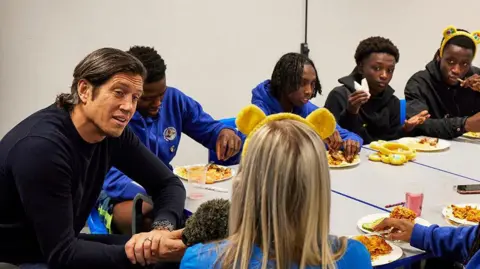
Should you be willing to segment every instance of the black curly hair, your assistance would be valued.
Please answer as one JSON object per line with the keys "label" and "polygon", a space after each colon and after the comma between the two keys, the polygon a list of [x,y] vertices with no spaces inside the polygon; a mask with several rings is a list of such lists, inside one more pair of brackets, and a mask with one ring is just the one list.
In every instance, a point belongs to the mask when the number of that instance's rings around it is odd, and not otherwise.
{"label": "black curly hair", "polygon": [[[450,39],[445,45],[443,49],[444,50],[450,45],[454,45],[467,49],[471,50],[475,55],[476,49],[476,44],[469,38],[465,36],[459,35],[461,36],[456,36]],[[434,59],[438,57],[440,52],[440,48],[435,52]],[[470,33],[469,31],[462,29],[457,29],[457,31],[465,32],[466,33]],[[440,46],[444,42],[444,38],[441,39]]]}
{"label": "black curly hair", "polygon": [[286,94],[294,92],[300,88],[302,83],[303,70],[305,65],[311,65],[315,71],[315,74],[317,78],[315,84],[312,95],[312,98],[316,96],[317,93],[321,95],[321,85],[319,80],[317,71],[313,61],[306,56],[298,53],[287,53],[281,57],[275,66],[271,78],[271,92],[275,97],[279,99],[282,94]]}
{"label": "black curly hair", "polygon": [[383,37],[378,36],[374,36],[368,38],[361,41],[357,47],[354,57],[357,65],[361,64],[363,60],[370,56],[373,53],[386,53],[393,56],[398,64],[400,55],[398,48],[393,44],[391,40]]}
{"label": "black curly hair", "polygon": [[224,239],[228,237],[228,221],[229,217],[230,201],[225,199],[213,199],[215,200],[210,200],[201,204],[194,214],[186,220],[185,228],[182,234],[182,241],[188,246],[199,243],[206,243],[212,241]]}
{"label": "black curly hair", "polygon": [[139,59],[147,70],[147,77],[144,83],[149,83],[156,82],[164,78],[165,78],[166,65],[163,59],[153,47],[139,46],[132,46],[127,52],[132,55]]}

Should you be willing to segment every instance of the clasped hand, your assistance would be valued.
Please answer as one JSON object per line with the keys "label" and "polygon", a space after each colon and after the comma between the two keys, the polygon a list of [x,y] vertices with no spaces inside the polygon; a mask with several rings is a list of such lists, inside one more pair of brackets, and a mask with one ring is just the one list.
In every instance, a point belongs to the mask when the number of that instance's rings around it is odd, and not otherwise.
{"label": "clasped hand", "polygon": [[166,230],[153,230],[149,232],[136,234],[129,240],[125,246],[125,251],[128,258],[132,264],[140,264],[143,266],[156,263],[160,261],[180,261],[185,251],[186,247],[181,240],[183,229],[177,230],[171,232]]}

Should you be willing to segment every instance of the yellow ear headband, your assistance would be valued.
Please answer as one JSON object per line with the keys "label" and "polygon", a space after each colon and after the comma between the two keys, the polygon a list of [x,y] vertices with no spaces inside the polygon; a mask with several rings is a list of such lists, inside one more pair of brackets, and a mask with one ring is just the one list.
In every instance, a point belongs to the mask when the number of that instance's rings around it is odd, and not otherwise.
{"label": "yellow ear headband", "polygon": [[256,131],[269,122],[274,121],[287,119],[299,121],[311,127],[320,136],[322,140],[331,136],[334,132],[336,128],[336,122],[334,117],[331,112],[324,108],[320,108],[315,110],[306,118],[290,113],[280,113],[267,116],[265,114],[260,108],[254,105],[249,105],[240,111],[236,119],[236,125],[239,131],[240,131],[247,136],[243,146],[242,157],[246,154],[246,149],[250,139]]}
{"label": "yellow ear headband", "polygon": [[[469,33],[462,31],[457,30],[457,28],[453,26],[448,26],[448,27],[444,29],[443,34],[444,39],[442,41],[439,53],[440,57],[443,57],[443,52],[444,48],[448,41],[457,36],[465,36],[471,39],[474,43],[476,45],[480,44],[480,31],[476,31],[471,33]],[[474,56],[475,58],[476,50],[475,49],[473,57]]]}

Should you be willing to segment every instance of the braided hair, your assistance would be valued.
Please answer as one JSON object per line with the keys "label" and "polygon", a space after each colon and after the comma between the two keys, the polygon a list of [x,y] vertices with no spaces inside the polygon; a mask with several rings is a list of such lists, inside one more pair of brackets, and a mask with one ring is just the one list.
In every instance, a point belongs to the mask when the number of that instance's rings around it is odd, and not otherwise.
{"label": "braided hair", "polygon": [[141,61],[147,71],[147,77],[145,81],[146,84],[159,81],[165,78],[166,65],[163,59],[153,47],[139,46],[132,46],[127,52],[135,57]]}
{"label": "braided hair", "polygon": [[271,91],[272,95],[278,99],[284,94],[288,94],[297,91],[301,86],[304,67],[306,65],[311,65],[315,71],[316,79],[312,95],[312,98],[316,96],[318,92],[321,95],[321,86],[320,82],[318,78],[318,74],[313,61],[306,56],[298,53],[287,53],[281,57],[275,66],[271,78]]}

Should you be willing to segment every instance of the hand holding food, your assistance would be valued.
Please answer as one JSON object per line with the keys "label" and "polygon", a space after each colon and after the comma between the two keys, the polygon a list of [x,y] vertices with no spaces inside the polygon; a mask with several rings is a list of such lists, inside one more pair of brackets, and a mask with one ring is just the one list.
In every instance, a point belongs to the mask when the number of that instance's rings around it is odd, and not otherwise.
{"label": "hand holding food", "polygon": [[462,81],[460,81],[460,85],[463,87],[468,88],[466,87],[470,88],[475,91],[480,91],[480,75],[476,74],[475,74],[471,76]]}
{"label": "hand holding food", "polygon": [[344,154],[347,162],[351,163],[354,159],[357,154],[359,153],[360,149],[360,144],[358,141],[352,140],[345,140],[344,143],[343,148],[344,146]]}
{"label": "hand holding food", "polygon": [[231,129],[225,128],[219,133],[216,144],[216,150],[217,158],[224,161],[227,160],[239,152],[242,142],[239,136],[235,132],[235,131]]}
{"label": "hand holding food", "polygon": [[480,132],[480,111],[472,116],[468,117],[465,123],[465,125],[464,127],[467,132]]}
{"label": "hand holding food", "polygon": [[368,92],[364,91],[356,91],[349,96],[348,100],[347,111],[352,114],[358,114],[361,106],[367,102],[370,96]]}
{"label": "hand holding food", "polygon": [[399,240],[407,242],[410,242],[413,230],[415,224],[411,221],[407,219],[386,218],[382,220],[382,221],[372,229],[377,232],[386,230],[392,227],[394,228],[394,232],[388,233],[390,234],[385,235],[388,240]]}
{"label": "hand holding food", "polygon": [[329,151],[338,151],[342,145],[343,141],[337,129],[336,131],[329,137],[325,140],[326,145],[327,144]]}
{"label": "hand holding food", "polygon": [[421,112],[407,120],[405,120],[405,122],[403,126],[403,130],[406,132],[411,132],[415,127],[424,123],[430,116],[430,115],[427,110],[425,110]]}

